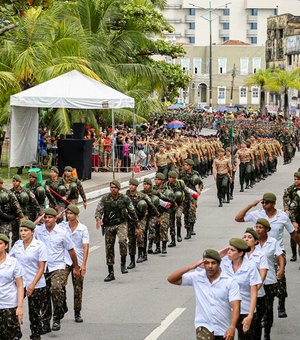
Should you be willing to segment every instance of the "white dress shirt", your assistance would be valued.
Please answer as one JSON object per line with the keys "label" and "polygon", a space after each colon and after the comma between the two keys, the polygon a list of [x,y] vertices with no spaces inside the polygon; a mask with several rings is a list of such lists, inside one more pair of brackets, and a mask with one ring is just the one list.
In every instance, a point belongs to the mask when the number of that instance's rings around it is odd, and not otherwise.
{"label": "white dress shirt", "polygon": [[65,269],[65,259],[64,261],[65,254],[65,250],[70,250],[74,248],[74,245],[68,234],[66,230],[56,224],[53,230],[49,232],[44,224],[38,225],[35,229],[35,238],[41,241],[45,244],[48,254],[48,258],[46,266],[46,271],[51,272],[60,269]]}
{"label": "white dress shirt", "polygon": [[234,273],[232,266],[232,262],[227,256],[222,259],[221,267],[227,275],[231,277],[236,279],[236,280],[239,285],[241,297],[241,309],[240,314],[247,315],[249,312],[250,308],[251,294],[250,289],[251,291],[251,286],[262,284],[262,280],[254,262],[253,261],[243,260],[242,264],[238,270]]}
{"label": "white dress shirt", "polygon": [[6,254],[6,258],[4,262],[0,266],[0,309],[17,308],[18,298],[16,280],[18,278],[23,277],[23,270],[21,266],[18,261],[14,258]]}
{"label": "white dress shirt", "polygon": [[244,220],[246,222],[251,222],[256,223],[257,219],[262,218],[264,218],[269,221],[271,228],[271,229],[268,233],[268,235],[274,238],[281,243],[279,244],[284,251],[285,247],[284,249],[283,238],[283,233],[285,228],[288,232],[290,235],[294,230],[294,228],[289,218],[286,213],[281,210],[276,209],[276,213],[274,217],[270,218],[268,216],[265,211],[266,210],[261,209],[263,210],[257,210],[249,212],[245,215]]}
{"label": "white dress shirt", "polygon": [[195,271],[186,273],[182,276],[182,286],[193,286],[194,288],[196,299],[195,328],[201,327],[206,327],[209,331],[213,332],[215,336],[223,336],[230,325],[231,317],[231,309],[230,302],[238,300],[241,300],[238,283],[223,271],[217,279],[211,283],[208,279],[205,270],[201,268],[197,268]]}
{"label": "white dress shirt", "polygon": [[[70,238],[73,242],[75,251],[77,256],[78,265],[81,266],[83,262],[83,258],[84,254],[83,244],[89,244],[89,233],[87,227],[83,224],[79,222],[75,230],[73,232],[71,229],[68,222],[64,221],[59,224],[59,225],[66,230]],[[68,251],[65,251],[65,261],[67,265],[72,265],[72,261],[70,255]]]}
{"label": "white dress shirt", "polygon": [[[24,273],[24,277],[23,277],[26,288],[32,283],[36,275],[39,270],[39,262],[47,262],[47,250],[43,242],[33,238],[32,242],[28,246],[25,250],[23,240],[18,240],[14,245],[9,254],[11,256],[15,257],[22,266]],[[40,279],[35,286],[35,288],[41,288],[46,286],[45,278],[43,274]]]}
{"label": "white dress shirt", "polygon": [[262,251],[266,254],[269,266],[269,268],[264,284],[267,285],[273,284],[277,283],[277,276],[275,271],[274,262],[274,258],[275,256],[279,256],[283,254],[282,247],[281,249],[280,244],[275,238],[268,236],[268,237],[265,243],[261,246],[260,244],[256,245],[256,248],[261,250]]}

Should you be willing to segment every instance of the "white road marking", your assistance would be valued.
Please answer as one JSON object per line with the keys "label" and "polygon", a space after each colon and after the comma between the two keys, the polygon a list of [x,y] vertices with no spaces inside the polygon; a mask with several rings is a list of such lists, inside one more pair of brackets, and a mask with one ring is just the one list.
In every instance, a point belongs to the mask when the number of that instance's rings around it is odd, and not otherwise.
{"label": "white road marking", "polygon": [[91,253],[100,248],[100,246],[93,246],[89,249],[89,253]]}
{"label": "white road marking", "polygon": [[212,188],[207,188],[203,190],[202,189],[201,194],[206,192],[210,190]]}
{"label": "white road marking", "polygon": [[186,308],[176,308],[162,321],[160,326],[159,326],[150,333],[144,340],[156,340],[180,315],[184,312]]}

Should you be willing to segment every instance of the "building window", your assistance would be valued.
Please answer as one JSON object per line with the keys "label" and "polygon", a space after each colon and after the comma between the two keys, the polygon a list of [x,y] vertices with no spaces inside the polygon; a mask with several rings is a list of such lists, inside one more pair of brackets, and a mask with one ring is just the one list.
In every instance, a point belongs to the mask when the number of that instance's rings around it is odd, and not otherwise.
{"label": "building window", "polygon": [[240,74],[243,75],[247,75],[248,73],[248,67],[249,59],[247,58],[240,58]]}
{"label": "building window", "polygon": [[242,104],[247,104],[247,88],[245,87],[240,87],[240,92],[239,90],[240,94],[239,103]]}
{"label": "building window", "polygon": [[194,16],[195,16],[195,12],[196,12],[195,8],[190,8],[189,11],[189,15]]}
{"label": "building window", "polygon": [[253,67],[253,73],[256,73],[260,68],[261,70],[261,58],[259,57],[255,57],[252,59]]}
{"label": "building window", "polygon": [[223,11],[223,15],[225,16],[229,16],[230,14],[230,9],[229,8],[225,8]]}
{"label": "building window", "polygon": [[194,44],[195,42],[195,37],[189,37],[189,43]]}
{"label": "building window", "polygon": [[229,30],[230,26],[230,24],[228,23],[223,23],[223,29],[225,30]]}
{"label": "building window", "polygon": [[223,40],[224,42],[229,40],[229,37],[223,37]]}
{"label": "building window", "polygon": [[218,58],[218,74],[226,74],[227,58]]}
{"label": "building window", "polygon": [[251,15],[253,16],[257,16],[258,14],[258,9],[257,8],[253,8],[252,10],[251,8]]}
{"label": "building window", "polygon": [[188,58],[182,58],[181,62],[182,66],[182,70],[186,73],[190,72],[189,71],[190,66],[189,65],[190,63],[190,59]]}
{"label": "building window", "polygon": [[278,13],[278,5],[274,10],[274,15],[276,15],[277,17]]}
{"label": "building window", "polygon": [[253,104],[257,104],[258,106],[259,102],[259,88],[257,86],[253,86],[251,90],[252,92],[252,99],[251,103]]}
{"label": "building window", "polygon": [[257,44],[257,37],[251,37],[251,44]]}
{"label": "building window", "polygon": [[226,104],[226,87],[224,86],[218,86],[218,104]]}
{"label": "building window", "polygon": [[201,58],[194,58],[193,63],[193,73],[196,74],[201,74]]}
{"label": "building window", "polygon": [[250,27],[252,30],[256,30],[257,28],[257,23],[252,23],[251,22]]}
{"label": "building window", "polygon": [[195,29],[195,23],[189,23],[189,28],[191,29]]}
{"label": "building window", "polygon": [[288,65],[291,66],[292,64],[292,55],[287,55],[287,57]]}

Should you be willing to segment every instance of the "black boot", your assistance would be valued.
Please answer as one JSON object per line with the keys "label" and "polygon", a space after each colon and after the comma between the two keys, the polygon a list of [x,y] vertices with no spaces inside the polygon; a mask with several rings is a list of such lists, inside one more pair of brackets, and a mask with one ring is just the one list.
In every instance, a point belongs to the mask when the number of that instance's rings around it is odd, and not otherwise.
{"label": "black boot", "polygon": [[156,244],[156,248],[154,252],[152,253],[155,254],[160,254],[161,253],[160,242],[157,242]]}
{"label": "black boot", "polygon": [[[31,340],[41,340],[41,335],[37,334],[32,334],[30,337]],[[14,337],[16,338],[12,338],[15,339],[22,339],[19,337]]]}
{"label": "black boot", "polygon": [[147,256],[147,252],[146,248],[143,248],[143,261],[147,261],[148,260]]}
{"label": "black boot", "polygon": [[167,249],[166,244],[167,246],[167,241],[162,241],[162,254],[167,254]]}
{"label": "black boot", "polygon": [[127,269],[131,269],[135,268],[135,255],[130,255],[130,263],[127,267]]}
{"label": "black boot", "polygon": [[219,207],[223,207],[222,199],[223,198],[219,199]]}
{"label": "black boot", "polygon": [[181,231],[181,227],[177,227],[177,242],[182,242]]}
{"label": "black boot", "polygon": [[113,265],[108,265],[108,270],[109,274],[108,275],[104,280],[104,282],[109,282],[113,280],[115,280]]}
{"label": "black boot", "polygon": [[295,244],[291,245],[292,255],[291,259],[290,260],[290,261],[295,262],[297,259],[297,246],[298,245]]}
{"label": "black boot", "polygon": [[266,326],[264,328],[264,340],[270,340],[270,336],[271,328],[272,327]]}
{"label": "black boot", "polygon": [[139,263],[143,262],[144,261],[143,254],[143,248],[139,247],[138,250],[138,257],[136,262]]}
{"label": "black boot", "polygon": [[59,331],[61,327],[60,322],[60,320],[58,316],[54,317],[56,316],[53,317],[53,321],[52,330],[55,331]]}
{"label": "black boot", "polygon": [[74,311],[75,322],[80,323],[84,322],[83,321],[83,319],[82,319],[80,311]]}
{"label": "black boot", "polygon": [[121,256],[121,273],[124,274],[128,273],[128,271],[126,267],[126,256]]}
{"label": "black boot", "polygon": [[191,234],[192,236],[196,235],[196,234],[194,230],[194,224],[192,224],[190,230],[191,228]]}
{"label": "black boot", "polygon": [[185,237],[185,239],[190,239],[191,237],[191,228],[189,227],[190,228],[186,228],[187,233]]}
{"label": "black boot", "polygon": [[285,308],[285,297],[280,297],[278,303],[278,317],[281,318],[286,318],[287,316]]}
{"label": "black boot", "polygon": [[244,189],[242,184],[241,187],[240,192],[244,192]]}
{"label": "black boot", "polygon": [[176,246],[175,235],[173,235],[172,237],[171,235],[171,240],[172,240],[170,244],[169,243],[168,247],[175,247]]}
{"label": "black boot", "polygon": [[152,251],[153,244],[153,240],[151,240],[153,239],[149,240],[148,250],[148,254],[153,254],[153,249]]}

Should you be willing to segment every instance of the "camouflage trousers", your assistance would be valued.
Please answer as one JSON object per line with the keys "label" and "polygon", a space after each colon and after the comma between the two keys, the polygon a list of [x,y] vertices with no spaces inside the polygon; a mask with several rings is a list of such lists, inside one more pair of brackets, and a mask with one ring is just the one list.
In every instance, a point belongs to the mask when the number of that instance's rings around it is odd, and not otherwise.
{"label": "camouflage trousers", "polygon": [[266,294],[265,296],[259,297],[257,297],[256,310],[256,314],[257,318],[253,330],[255,335],[255,339],[261,339],[262,331],[262,322],[266,309],[267,305],[266,307],[267,300],[266,299]]}
{"label": "camouflage trousers", "polygon": [[[185,228],[188,229],[195,225],[196,219],[196,207],[197,201],[193,199],[192,201],[187,201],[186,199],[183,203],[184,219]],[[193,208],[192,204],[196,204],[195,205]]]}
{"label": "camouflage trousers", "polygon": [[83,276],[77,277],[74,276],[73,271],[74,267],[72,266],[66,265],[65,273],[66,277],[65,287],[66,285],[67,287],[67,283],[69,275],[71,274],[73,287],[74,293],[74,311],[81,311],[82,307],[82,303],[83,285],[84,278]]}
{"label": "camouflage trousers", "polygon": [[265,327],[272,327],[274,318],[273,308],[274,300],[277,295],[278,291],[278,285],[276,282],[275,284],[265,285],[264,284],[264,288],[266,295],[266,302],[264,318],[264,323]]}
{"label": "camouflage trousers", "polygon": [[42,330],[42,313],[43,307],[46,301],[46,287],[42,287],[44,288],[37,288],[33,291],[32,295],[27,297],[28,299],[29,317],[30,323],[30,327],[32,335],[40,335]]}
{"label": "camouflage trousers", "polygon": [[245,314],[240,314],[236,328],[237,328],[238,334],[238,340],[256,340],[255,336],[256,320],[256,314],[254,314],[250,328],[245,334],[243,330],[243,323],[242,325],[243,320],[248,316]]}
{"label": "camouflage trousers", "polygon": [[176,235],[176,231],[175,226],[177,226],[177,228],[181,228],[182,226],[183,205],[183,204],[179,204],[176,209],[170,212],[170,236],[174,236]]}
{"label": "camouflage trousers", "polygon": [[12,230],[12,226],[11,223],[6,222],[2,222],[1,220],[0,225],[0,233],[4,234],[10,238],[10,234]]}
{"label": "camouflage trousers", "polygon": [[[278,286],[277,297],[280,298],[285,298],[288,296],[287,291],[287,286],[285,272],[280,280],[278,280]],[[277,272],[279,268],[279,263],[276,257],[275,256],[274,261],[275,271]],[[286,265],[286,254],[287,253],[283,252],[284,261],[285,267]]]}
{"label": "camouflage trousers", "polygon": [[0,309],[0,340],[12,340],[16,337],[21,338],[22,336],[21,330],[16,313],[16,308],[9,308],[5,309]]}
{"label": "camouflage trousers", "polygon": [[105,236],[106,257],[106,261],[107,265],[114,265],[115,261],[115,252],[114,248],[115,244],[116,236],[118,236],[119,246],[120,256],[127,256],[127,245],[128,229],[127,224],[128,223],[124,222],[123,223],[113,226],[106,227]]}
{"label": "camouflage trousers", "polygon": [[[159,227],[160,231],[160,241],[168,241],[168,231],[170,223],[170,213],[168,212],[164,212],[162,213],[161,214],[161,222]],[[159,243],[159,240],[158,241]]]}
{"label": "camouflage trousers", "polygon": [[65,294],[65,269],[60,269],[52,272],[45,272],[46,286],[46,293],[45,304],[42,309],[42,318],[43,324],[49,325],[52,317],[52,304],[53,306],[53,319],[61,319],[65,312],[64,308]]}
{"label": "camouflage trousers", "polygon": [[141,220],[139,222],[139,227],[141,231],[140,235],[136,237],[137,242],[137,246],[138,248],[142,248],[146,247],[145,240],[146,240],[147,224],[147,218],[146,216]]}
{"label": "camouflage trousers", "polygon": [[[148,238],[154,242],[156,242],[157,236],[158,235],[157,226],[158,226],[157,221],[157,217],[155,216],[148,216]],[[159,238],[157,241],[158,242],[159,242]]]}
{"label": "camouflage trousers", "polygon": [[225,338],[222,336],[216,336],[205,327],[198,327],[196,330],[196,339],[199,340],[220,340]]}

